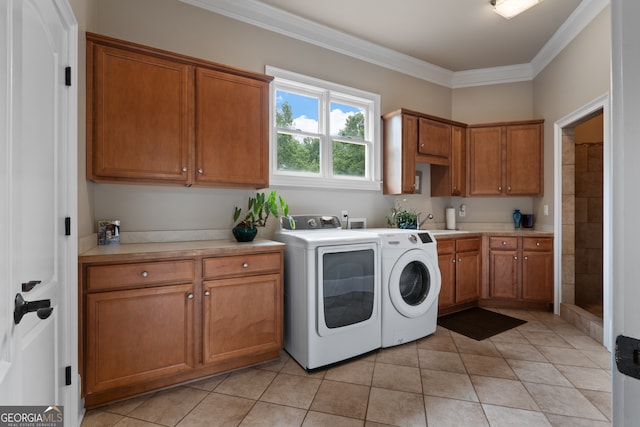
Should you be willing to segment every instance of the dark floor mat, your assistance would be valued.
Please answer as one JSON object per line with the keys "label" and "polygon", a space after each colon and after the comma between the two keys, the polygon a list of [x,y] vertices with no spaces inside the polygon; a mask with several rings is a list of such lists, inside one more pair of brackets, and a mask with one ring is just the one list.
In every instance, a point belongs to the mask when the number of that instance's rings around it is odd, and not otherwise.
{"label": "dark floor mat", "polygon": [[526,321],[518,319],[498,313],[475,307],[463,311],[443,316],[438,319],[438,325],[450,330],[474,339],[480,341],[526,323]]}

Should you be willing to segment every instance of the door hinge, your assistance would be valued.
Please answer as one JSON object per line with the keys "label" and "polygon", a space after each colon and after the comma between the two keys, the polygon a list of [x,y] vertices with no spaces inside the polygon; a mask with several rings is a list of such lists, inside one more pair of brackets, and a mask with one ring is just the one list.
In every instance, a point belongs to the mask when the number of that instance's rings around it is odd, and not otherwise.
{"label": "door hinge", "polygon": [[65,369],[65,385],[69,386],[70,385],[72,384],[71,373],[71,366],[67,366]]}
{"label": "door hinge", "polygon": [[65,85],[67,86],[71,86],[71,67],[69,66],[68,65],[65,69]]}
{"label": "door hinge", "polygon": [[71,234],[71,219],[70,217],[66,217],[65,220],[65,236],[70,236]]}

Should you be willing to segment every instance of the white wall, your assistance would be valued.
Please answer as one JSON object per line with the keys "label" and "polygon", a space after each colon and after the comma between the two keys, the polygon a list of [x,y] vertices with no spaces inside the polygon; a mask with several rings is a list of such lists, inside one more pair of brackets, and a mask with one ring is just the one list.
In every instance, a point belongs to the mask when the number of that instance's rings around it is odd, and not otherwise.
{"label": "white wall", "polygon": [[[79,17],[82,29],[262,73],[267,64],[380,94],[383,113],[402,107],[464,122],[473,123],[538,118],[547,119],[545,138],[545,194],[543,198],[430,198],[429,165],[417,165],[423,172],[423,194],[404,197],[381,196],[380,192],[277,189],[290,204],[292,213],[337,213],[346,208],[352,217],[367,217],[369,226],[384,226],[384,218],[395,201],[401,200],[423,213],[434,213],[436,223],[444,222],[444,207],[467,204],[469,214],[458,222],[509,222],[514,208],[536,213],[538,222],[552,227],[552,217],[541,218],[541,201],[553,205],[553,136],[549,133],[554,120],[566,112],[565,104],[580,105],[581,97],[594,98],[609,84],[601,78],[602,61],[608,61],[602,51],[608,37],[607,16],[600,17],[574,43],[533,82],[514,83],[452,90],[283,36],[172,0],[72,0],[72,5]],[[81,178],[85,176],[84,123],[81,115],[80,144],[79,224],[81,237],[95,233],[95,220],[120,218],[123,231],[138,231],[215,228],[229,229],[232,224],[231,213],[235,205],[245,206],[246,199],[253,191],[239,190],[94,184]],[[571,101],[560,100],[562,91],[555,87],[559,81],[570,81],[579,87],[564,88]],[[584,71],[591,58],[595,63],[594,70]],[[84,52],[80,52],[80,61],[83,66]],[[574,78],[574,72],[585,78]]]}
{"label": "white wall", "polygon": [[[560,53],[533,81],[533,99],[534,115],[545,119],[545,178],[544,197],[536,202],[536,212],[541,213],[543,203],[548,205],[551,213],[554,208],[554,123],[569,114],[581,108],[610,90],[610,47],[611,39],[610,8],[606,7],[597,18]],[[541,217],[545,223],[553,224],[553,216]]]}
{"label": "white wall", "polygon": [[[267,64],[380,94],[382,99],[381,111],[387,112],[403,107],[445,117],[451,115],[451,90],[280,35],[187,5],[176,0],[88,0],[84,2],[76,0],[78,11],[87,8],[91,11],[86,20],[86,30],[97,33],[209,60],[261,73]],[[116,218],[122,221],[122,231],[138,231],[215,228],[231,229],[234,205],[245,206],[247,197],[254,191],[242,190],[115,185],[86,183],[79,188],[81,224],[81,236],[95,232],[95,220]],[[276,189],[288,201],[292,213],[323,213],[338,214],[346,208],[352,217],[367,217],[369,226],[384,226],[384,218],[395,201],[396,197],[382,197],[380,192]],[[421,195],[408,196],[406,204],[421,212],[433,212],[437,220],[444,222],[444,200],[430,199],[428,191]],[[85,177],[84,149],[80,154],[80,177]],[[430,183],[426,172],[424,184],[427,189]]]}

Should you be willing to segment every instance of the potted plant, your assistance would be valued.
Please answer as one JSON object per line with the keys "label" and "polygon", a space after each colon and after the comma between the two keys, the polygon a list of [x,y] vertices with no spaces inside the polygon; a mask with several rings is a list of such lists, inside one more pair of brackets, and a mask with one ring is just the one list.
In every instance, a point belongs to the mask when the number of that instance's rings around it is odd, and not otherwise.
{"label": "potted plant", "polygon": [[386,220],[389,227],[399,228],[406,229],[417,229],[418,225],[418,218],[419,214],[415,212],[415,210],[402,207],[402,205],[397,201],[394,206],[392,206],[390,214],[386,216]]}
{"label": "potted plant", "polygon": [[255,197],[250,197],[248,201],[248,206],[243,218],[240,219],[243,212],[241,208],[235,207],[233,218],[236,224],[232,230],[234,236],[238,242],[248,242],[253,240],[257,233],[257,227],[264,227],[267,221],[270,216],[277,218],[280,213],[291,220],[288,213],[289,209],[283,198],[276,195],[276,191],[271,191],[267,196],[262,192],[256,193]]}

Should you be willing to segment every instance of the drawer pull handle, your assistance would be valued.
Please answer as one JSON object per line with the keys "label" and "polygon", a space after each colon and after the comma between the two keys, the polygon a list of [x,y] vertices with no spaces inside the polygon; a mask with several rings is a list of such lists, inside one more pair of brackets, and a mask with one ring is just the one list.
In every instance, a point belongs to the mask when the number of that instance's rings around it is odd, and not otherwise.
{"label": "drawer pull handle", "polygon": [[204,292],[205,297],[206,296],[210,296],[210,290],[209,292],[208,290]]}
{"label": "drawer pull handle", "polygon": [[195,296],[191,293],[190,292],[187,296],[187,299],[193,299],[194,297]]}
{"label": "drawer pull handle", "polygon": [[147,271],[143,271],[141,274],[141,275],[143,278],[147,278],[149,274]]}
{"label": "drawer pull handle", "polygon": [[249,266],[250,265],[246,262],[244,262],[242,266],[244,268],[248,268]]}

